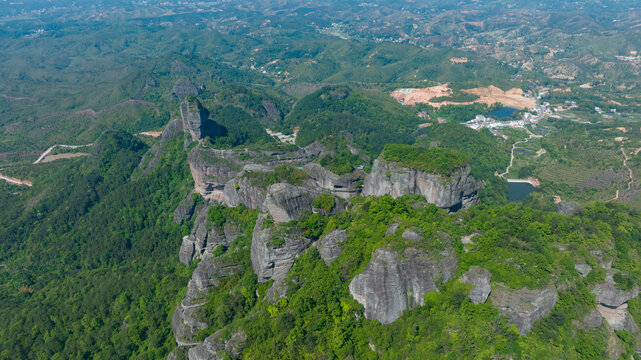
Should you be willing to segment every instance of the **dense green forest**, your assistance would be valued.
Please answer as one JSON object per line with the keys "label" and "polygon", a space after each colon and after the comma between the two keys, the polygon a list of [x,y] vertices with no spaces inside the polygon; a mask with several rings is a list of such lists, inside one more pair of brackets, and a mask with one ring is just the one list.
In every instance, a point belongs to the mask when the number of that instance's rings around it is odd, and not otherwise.
{"label": "dense green forest", "polygon": [[320,138],[343,133],[349,133],[353,138],[353,143],[371,156],[378,155],[386,143],[407,143],[410,139],[410,134],[418,124],[418,119],[412,109],[405,108],[385,95],[375,91],[368,91],[345,86],[324,88],[299,100],[284,121],[290,131],[297,125],[300,129],[296,141],[297,145],[305,146]]}
{"label": "dense green forest", "polygon": [[147,146],[127,133],[107,132],[99,138],[88,160],[56,163],[47,177],[38,179],[42,182],[16,196],[3,185],[3,203],[13,205],[1,207],[2,214],[0,262],[0,300],[3,304],[0,314],[0,359],[14,359],[123,358],[138,355],[155,358],[163,357],[174,345],[169,314],[190,274],[190,270],[177,263],[175,255],[177,242],[189,226],[179,227],[171,222],[171,213],[191,185],[180,137],[165,145],[166,155],[152,173],[137,180],[129,179]]}

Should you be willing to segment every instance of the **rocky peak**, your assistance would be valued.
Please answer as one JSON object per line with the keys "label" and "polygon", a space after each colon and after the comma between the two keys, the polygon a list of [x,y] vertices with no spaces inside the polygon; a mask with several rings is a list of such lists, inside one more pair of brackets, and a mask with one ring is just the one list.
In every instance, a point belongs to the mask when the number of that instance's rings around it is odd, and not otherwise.
{"label": "rocky peak", "polygon": [[181,102],[180,108],[183,125],[184,130],[190,135],[192,141],[198,141],[205,137],[204,130],[209,117],[209,113],[200,103],[196,98],[188,98]]}

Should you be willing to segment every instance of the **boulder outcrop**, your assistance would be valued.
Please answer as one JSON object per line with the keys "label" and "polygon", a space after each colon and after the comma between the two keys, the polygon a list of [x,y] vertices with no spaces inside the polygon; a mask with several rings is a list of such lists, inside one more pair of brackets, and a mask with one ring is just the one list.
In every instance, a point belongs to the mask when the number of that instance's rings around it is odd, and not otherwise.
{"label": "boulder outcrop", "polygon": [[530,331],[533,325],[537,320],[550,313],[558,300],[558,295],[554,286],[550,285],[542,289],[530,290],[526,288],[518,290],[509,290],[504,284],[497,284],[492,290],[490,297],[489,297],[494,307],[498,309],[500,313],[510,319],[510,323],[515,325],[518,330],[520,335],[524,336]]}
{"label": "boulder outcrop", "polygon": [[425,197],[427,201],[434,204],[438,207],[454,210],[461,208],[466,208],[478,202],[477,192],[481,187],[471,178],[469,165],[461,168],[448,177],[436,174],[431,174],[418,170],[400,166],[395,163],[386,161],[380,158],[375,161],[371,172],[365,179],[362,193],[365,197],[370,195],[381,196],[388,194],[395,198],[408,194],[417,194]]}
{"label": "boulder outcrop", "polygon": [[467,284],[473,286],[468,295],[472,303],[475,304],[484,303],[487,299],[491,291],[490,274],[488,270],[477,266],[471,268],[460,277],[462,281]]}
{"label": "boulder outcrop", "polygon": [[416,227],[412,227],[404,231],[401,236],[405,241],[418,242],[422,240],[424,236],[424,234],[422,230]]}
{"label": "boulder outcrop", "polygon": [[332,263],[342,252],[344,247],[343,243],[344,243],[347,237],[347,232],[343,230],[336,229],[321,238],[315,245],[319,252],[321,257],[327,266]]}
{"label": "boulder outcrop", "polygon": [[627,310],[628,306],[626,302],[619,307],[613,308],[600,304],[596,307],[599,313],[614,330],[620,331],[624,330],[633,333],[637,333],[639,329],[631,315]]}
{"label": "boulder outcrop", "polygon": [[617,289],[613,283],[607,281],[602,283],[597,284],[592,290],[596,297],[596,301],[600,304],[604,305],[611,308],[617,308],[626,303],[631,299],[635,297],[639,294],[639,289],[637,288],[626,290]]}
{"label": "boulder outcrop", "polygon": [[584,330],[588,330],[600,327],[602,323],[602,317],[601,313],[597,310],[596,309],[592,309],[584,316],[583,320],[580,325]]}
{"label": "boulder outcrop", "polygon": [[581,209],[581,205],[578,203],[574,201],[562,201],[556,204],[556,212],[560,214],[567,215],[576,215]]}
{"label": "boulder outcrop", "polygon": [[375,251],[370,262],[364,271],[353,279],[349,286],[353,298],[365,307],[365,316],[369,319],[373,319],[385,324],[392,323],[401,316],[404,311],[420,305],[424,305],[424,295],[431,291],[438,291],[437,283],[449,281],[456,273],[457,267],[456,253],[450,247],[439,254],[432,254],[424,250],[411,247],[403,251],[403,260],[396,251],[380,248]]}
{"label": "boulder outcrop", "polygon": [[254,229],[251,248],[251,260],[254,271],[257,276],[259,282],[265,282],[271,279],[276,281],[284,279],[294,262],[295,258],[307,248],[311,244],[311,240],[304,237],[299,233],[285,234],[279,234],[278,237],[272,235],[272,228],[263,224],[268,214],[261,214],[258,218]]}

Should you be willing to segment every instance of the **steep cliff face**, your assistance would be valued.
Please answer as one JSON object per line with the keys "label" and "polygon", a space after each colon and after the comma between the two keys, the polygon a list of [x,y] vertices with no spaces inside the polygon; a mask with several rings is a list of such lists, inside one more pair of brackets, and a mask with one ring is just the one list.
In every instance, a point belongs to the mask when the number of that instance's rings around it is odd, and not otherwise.
{"label": "steep cliff face", "polygon": [[241,204],[254,209],[261,209],[262,203],[261,198],[263,197],[262,190],[253,188],[248,182],[241,180],[243,171],[271,171],[276,165],[307,162],[308,157],[303,150],[283,151],[221,150],[204,148],[200,146],[196,146],[189,152],[188,157],[190,168],[195,184],[195,190],[203,196],[205,200],[228,204],[230,206]]}
{"label": "steep cliff face", "polygon": [[264,222],[268,215],[262,213],[258,218],[254,229],[251,248],[251,260],[254,272],[258,277],[258,282],[265,282],[271,279],[277,281],[282,280],[286,277],[289,270],[293,264],[296,257],[300,254],[311,244],[311,240],[304,237],[300,233],[285,234],[283,238],[272,235],[272,227],[265,226]]}
{"label": "steep cliff face", "polygon": [[180,108],[183,126],[187,136],[190,136],[192,141],[197,141],[203,138],[204,129],[209,117],[209,112],[196,101],[185,100],[181,104]]}
{"label": "steep cliff face", "polygon": [[338,196],[346,199],[358,195],[361,191],[358,185],[365,177],[365,173],[359,170],[343,175],[338,175],[323,167],[317,163],[309,163],[304,166],[304,170],[308,173],[315,186],[321,190],[326,190],[332,193],[332,195]]}
{"label": "steep cliff face", "polygon": [[365,316],[369,319],[373,319],[385,324],[392,323],[401,316],[403,311],[424,304],[424,295],[431,291],[438,291],[437,283],[449,281],[456,273],[457,267],[456,253],[450,247],[439,254],[431,254],[424,250],[410,247],[403,252],[403,259],[394,251],[382,248],[375,251],[369,264],[364,271],[353,279],[349,286],[353,298],[365,307]]}
{"label": "steep cliff face", "polygon": [[311,210],[313,200],[322,193],[318,191],[312,190],[307,188],[294,186],[287,183],[279,183],[268,186],[268,195],[264,203],[264,207],[277,223],[299,219],[302,214]]}
{"label": "steep cliff face", "polygon": [[432,203],[439,207],[455,210],[468,207],[478,202],[477,192],[481,187],[471,178],[469,165],[461,168],[448,177],[436,174],[430,174],[419,170],[403,167],[380,158],[375,161],[371,172],[365,179],[363,189],[363,196],[375,195],[380,196],[388,194],[395,198],[408,194],[416,194],[424,196],[428,202]]}
{"label": "steep cliff face", "polygon": [[194,222],[191,234],[183,238],[179,254],[179,259],[183,264],[187,265],[196,258],[200,258],[208,249],[210,253],[216,245],[223,244],[227,245],[227,239],[215,228],[210,228],[207,224],[207,217],[209,210],[209,206],[203,206],[199,211]]}
{"label": "steep cliff face", "polygon": [[223,191],[225,204],[230,207],[235,207],[241,204],[246,207],[252,209],[264,210],[263,206],[267,195],[267,191],[259,187],[253,186],[247,178],[241,176],[233,179],[226,183]]}
{"label": "steep cliff face", "polygon": [[238,265],[224,265],[209,256],[202,260],[194,271],[192,278],[189,282],[187,292],[181,303],[175,310],[172,320],[172,329],[176,340],[179,345],[191,345],[199,343],[194,339],[199,330],[206,329],[209,325],[206,319],[201,313],[201,308],[205,305],[207,296],[210,288],[218,286],[219,280],[221,278],[229,276],[236,272],[241,267]]}
{"label": "steep cliff face", "polygon": [[175,223],[181,225],[185,222],[190,220],[194,213],[196,206],[196,201],[193,192],[190,192],[175,210],[173,215],[173,219]]}
{"label": "steep cliff face", "polygon": [[222,150],[206,149],[196,145],[188,154],[188,159],[190,168],[195,185],[195,191],[199,193],[208,201],[224,202],[224,196],[223,192],[225,184],[236,176],[247,162],[239,159],[241,152],[230,150]]}
{"label": "steep cliff face", "polygon": [[525,288],[516,291],[510,290],[502,284],[497,284],[491,292],[490,299],[494,307],[496,307],[502,315],[510,318],[510,323],[515,325],[518,330],[520,335],[525,336],[532,328],[534,322],[551,312],[558,300],[558,296],[554,286],[550,285],[542,289],[532,290]]}

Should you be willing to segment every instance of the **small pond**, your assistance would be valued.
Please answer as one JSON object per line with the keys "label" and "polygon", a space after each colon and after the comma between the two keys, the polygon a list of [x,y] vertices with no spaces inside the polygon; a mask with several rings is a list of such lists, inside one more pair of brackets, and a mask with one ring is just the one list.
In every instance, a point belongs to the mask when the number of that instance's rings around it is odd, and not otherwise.
{"label": "small pond", "polygon": [[508,185],[508,200],[514,202],[523,200],[527,195],[534,191],[534,187],[529,183],[509,182]]}
{"label": "small pond", "polygon": [[504,107],[500,109],[492,112],[487,115],[491,117],[499,119],[512,117],[513,115],[517,110],[517,109],[510,107]]}

